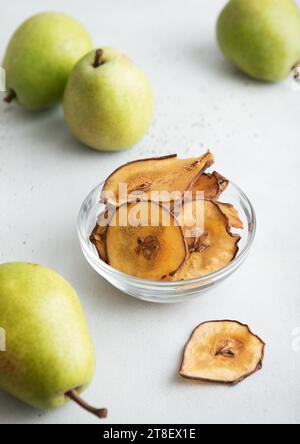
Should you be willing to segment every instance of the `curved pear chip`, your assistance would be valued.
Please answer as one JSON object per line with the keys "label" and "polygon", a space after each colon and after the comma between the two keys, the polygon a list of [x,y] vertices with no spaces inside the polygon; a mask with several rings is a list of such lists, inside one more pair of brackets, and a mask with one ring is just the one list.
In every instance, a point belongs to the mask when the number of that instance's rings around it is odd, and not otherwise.
{"label": "curved pear chip", "polygon": [[[238,252],[238,244],[241,238],[237,235],[231,233],[228,218],[220,209],[216,202],[205,200],[203,202],[204,222],[202,230],[196,229],[196,225],[190,226],[184,225],[183,230],[187,239],[190,251],[190,256],[182,268],[175,275],[171,280],[185,280],[199,278],[214,272],[224,267],[232,261],[236,256]],[[196,210],[196,201],[186,202],[183,206],[184,220],[184,224],[191,215],[194,220],[199,220]],[[194,231],[195,235],[191,236]]]}
{"label": "curved pear chip", "polygon": [[265,343],[257,336],[252,333],[248,326],[235,321],[226,321],[213,321],[200,324],[193,332],[184,350],[182,364],[179,372],[182,377],[190,379],[211,382],[230,384],[237,384],[246,378],[262,368],[265,347]]}
{"label": "curved pear chip", "polygon": [[99,256],[102,261],[107,262],[106,243],[106,232],[108,221],[108,212],[102,212],[98,218],[97,224],[92,233],[90,237],[90,242],[94,244],[97,250]]}
{"label": "curved pear chip", "polygon": [[244,228],[244,225],[242,221],[239,216],[239,214],[235,207],[232,205],[227,203],[215,202],[224,215],[227,217],[229,225],[231,228],[242,229]]}
{"label": "curved pear chip", "polygon": [[140,278],[152,280],[160,280],[177,272],[185,262],[188,252],[182,229],[178,224],[173,215],[163,207],[157,203],[149,201],[140,201],[123,205],[116,209],[114,217],[111,219],[106,232],[106,248],[108,264],[114,268],[124,273]]}
{"label": "curved pear chip", "polygon": [[210,200],[217,200],[227,187],[229,183],[227,179],[216,172],[211,173],[206,173],[199,175],[195,181],[192,185],[191,190],[193,193],[193,197],[197,199],[197,192],[203,192],[203,198]]}
{"label": "curved pear chip", "polygon": [[[162,193],[158,201],[168,201],[170,197],[164,198],[163,193],[173,193],[174,198],[170,200],[180,199],[182,195],[185,191],[190,189],[191,185],[197,176],[201,174],[214,163],[214,157],[209,151],[207,153],[199,157],[188,159],[178,159],[176,155],[164,157],[141,160],[131,162],[117,169],[105,182],[101,195],[101,201],[117,206],[134,198],[141,197],[145,200],[151,199],[151,191]],[[128,186],[126,191],[120,193],[120,184]]]}
{"label": "curved pear chip", "polygon": [[215,171],[214,170],[213,174],[217,179],[219,183],[220,192],[223,193],[225,191],[229,184],[229,180],[219,173]]}

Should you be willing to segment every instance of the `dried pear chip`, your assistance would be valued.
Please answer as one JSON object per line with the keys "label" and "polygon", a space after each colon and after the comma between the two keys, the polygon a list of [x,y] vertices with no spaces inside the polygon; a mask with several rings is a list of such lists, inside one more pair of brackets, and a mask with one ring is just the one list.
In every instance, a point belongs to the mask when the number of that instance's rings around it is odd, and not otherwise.
{"label": "dried pear chip", "polygon": [[[205,276],[222,268],[232,261],[236,256],[238,252],[238,244],[241,238],[237,235],[231,233],[228,218],[220,209],[216,202],[206,200],[203,201],[204,209],[204,226],[203,232],[198,234],[194,237],[190,237],[188,241],[191,253],[189,258],[181,269],[173,276],[172,280],[187,280]],[[190,202],[186,202],[183,207],[184,214],[193,214],[195,221],[197,218],[195,201]],[[189,236],[191,232],[196,231],[194,227],[188,226],[182,227],[186,237]],[[198,243],[199,245],[198,249],[194,249],[194,245]]]}
{"label": "dried pear chip", "polygon": [[229,184],[229,180],[219,173],[215,171],[214,170],[213,174],[217,179],[219,183],[220,191],[221,193],[225,191]]}
{"label": "dried pear chip", "polygon": [[213,175],[209,173],[205,173],[205,174],[200,175],[194,183],[191,190],[193,193],[193,197],[195,198],[197,197],[197,193],[202,192],[203,194],[203,198],[208,199],[214,200],[218,198],[220,194],[220,190],[219,183],[216,177],[216,176]]}
{"label": "dried pear chip", "polygon": [[108,212],[106,211],[102,213],[101,213],[99,217],[98,218],[97,224],[92,233],[90,237],[90,241],[94,244],[97,250],[99,256],[102,261],[107,262],[106,245],[106,232],[108,221]]}
{"label": "dried pear chip", "polygon": [[243,223],[239,216],[239,214],[235,207],[232,205],[227,203],[215,202],[224,215],[227,217],[230,228],[243,229],[244,227]]}
{"label": "dried pear chip", "polygon": [[225,189],[226,189],[229,183],[227,179],[216,172],[211,173],[206,173],[199,175],[192,185],[191,190],[193,193],[193,197],[196,198],[197,196],[196,192],[201,192],[204,194],[203,198],[210,200],[217,200]]}
{"label": "dried pear chip", "polygon": [[235,384],[240,382],[262,368],[262,364],[264,356],[265,343],[257,336],[252,333],[247,325],[242,324],[236,321],[226,321],[211,321],[200,324],[193,332],[184,350],[180,373],[182,377],[190,379],[229,384]]}
{"label": "dried pear chip", "polygon": [[114,268],[120,271],[136,277],[153,280],[160,280],[167,276],[172,275],[178,271],[182,266],[186,259],[188,251],[182,229],[178,224],[174,216],[167,210],[157,203],[149,201],[141,201],[123,205],[116,209],[115,215],[110,222],[106,232],[106,248],[108,263]]}
{"label": "dried pear chip", "polygon": [[[128,196],[143,197],[144,200],[151,199],[151,191],[166,193],[177,193],[173,200],[180,198],[183,193],[190,188],[196,177],[202,173],[214,163],[214,157],[209,151],[207,153],[197,158],[185,159],[178,159],[176,155],[158,158],[134,161],[123,166],[116,170],[105,182],[101,195],[101,201],[117,206],[131,199]],[[124,194],[120,195],[119,184],[127,184],[127,189]],[[160,202],[165,201],[165,197],[160,195]]]}
{"label": "dried pear chip", "polygon": [[94,244],[97,250],[99,256],[102,261],[107,262],[106,245],[105,236],[106,238],[106,228],[98,225],[96,225],[90,237],[90,241]]}

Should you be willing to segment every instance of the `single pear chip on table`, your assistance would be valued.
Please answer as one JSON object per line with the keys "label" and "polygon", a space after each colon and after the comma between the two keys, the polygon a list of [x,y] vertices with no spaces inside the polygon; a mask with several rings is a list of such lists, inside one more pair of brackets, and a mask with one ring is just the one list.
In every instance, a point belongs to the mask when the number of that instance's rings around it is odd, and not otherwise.
{"label": "single pear chip on table", "polygon": [[179,372],[182,377],[189,379],[212,382],[230,384],[237,384],[246,378],[262,368],[265,347],[265,343],[257,336],[252,333],[248,326],[235,321],[223,320],[225,321],[211,321],[200,324],[193,332],[184,350],[181,367]]}
{"label": "single pear chip on table", "polygon": [[[204,276],[214,272],[224,267],[232,261],[236,256],[238,252],[238,244],[241,238],[239,235],[231,233],[228,217],[220,210],[219,205],[215,202],[207,200],[203,200],[204,224],[203,231],[199,233],[195,226],[185,225],[183,229],[185,235],[189,246],[190,255],[182,268],[172,277],[167,279],[176,280],[185,280],[192,279]],[[182,210],[184,215],[184,223],[187,224],[186,215],[190,215],[197,221],[197,200],[184,203]],[[197,233],[194,237],[190,234],[194,232]]]}
{"label": "single pear chip on table", "polygon": [[[188,159],[178,159],[176,155],[164,157],[134,161],[123,166],[116,170],[106,181],[102,189],[101,198],[102,201],[116,206],[120,205],[126,201],[130,200],[130,196],[134,197],[143,196],[144,200],[151,199],[151,192],[155,191],[161,193],[159,201],[169,200],[169,196],[164,197],[163,194],[174,193],[174,200],[180,199],[183,193],[190,189],[195,179],[214,163],[214,157],[209,151],[207,153],[199,157]],[[127,186],[127,194],[120,196],[119,188],[120,184]]]}
{"label": "single pear chip on table", "polygon": [[193,184],[192,183],[191,189],[194,198],[197,198],[197,193],[202,191],[204,199],[213,200],[217,200],[227,187],[229,183],[227,179],[218,173],[214,171],[212,174],[208,173],[204,173],[198,176]]}
{"label": "single pear chip on table", "polygon": [[138,202],[134,202],[118,207],[107,228],[106,235],[106,245],[107,261],[110,266],[124,273],[140,278],[152,280],[160,280],[177,272],[185,262],[188,252],[187,246],[182,229],[178,224],[174,216],[162,206],[155,202],[147,201],[142,201]]}

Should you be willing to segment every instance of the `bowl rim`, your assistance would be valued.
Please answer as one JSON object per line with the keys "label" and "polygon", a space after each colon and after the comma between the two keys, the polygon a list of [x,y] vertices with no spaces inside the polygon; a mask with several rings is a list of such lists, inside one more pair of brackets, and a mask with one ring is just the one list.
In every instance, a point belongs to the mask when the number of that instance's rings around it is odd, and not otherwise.
{"label": "bowl rim", "polygon": [[96,185],[83,201],[78,216],[77,230],[80,243],[85,252],[97,268],[101,267],[108,273],[116,278],[119,278],[131,283],[136,286],[141,286],[145,287],[152,286],[159,288],[179,288],[183,286],[208,283],[206,281],[216,281],[235,270],[238,266],[244,262],[253,244],[256,235],[257,227],[257,218],[255,210],[250,200],[240,187],[230,180],[229,185],[235,189],[239,195],[247,204],[250,210],[250,217],[247,218],[252,221],[251,229],[248,229],[248,238],[244,247],[230,263],[218,270],[201,277],[187,280],[161,282],[159,281],[144,279],[129,275],[112,267],[95,254],[91,253],[90,246],[86,240],[85,234],[82,229],[81,221],[83,212],[87,206],[87,203],[101,187],[104,183],[103,181]]}

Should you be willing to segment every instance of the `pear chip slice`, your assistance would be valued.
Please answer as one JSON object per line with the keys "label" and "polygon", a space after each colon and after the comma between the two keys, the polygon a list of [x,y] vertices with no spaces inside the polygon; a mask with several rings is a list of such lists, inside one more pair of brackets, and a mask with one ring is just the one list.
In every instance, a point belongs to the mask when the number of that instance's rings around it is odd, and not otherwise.
{"label": "pear chip slice", "polygon": [[243,229],[244,225],[242,221],[239,216],[239,214],[235,207],[232,205],[227,203],[215,202],[215,203],[226,217],[227,217],[230,228]]}
{"label": "pear chip slice", "polygon": [[[152,280],[160,280],[175,273],[181,268],[185,261],[187,256],[187,246],[182,229],[177,222],[175,218],[167,209],[155,202],[149,201],[140,201],[123,205],[116,209],[115,215],[108,226],[106,233],[106,243],[107,261],[110,266],[122,272],[137,277]],[[143,215],[140,223],[134,224],[131,219],[133,214],[139,216]],[[151,224],[154,212],[157,220],[157,224]],[[168,224],[163,223],[166,216]]]}
{"label": "pear chip slice", "polygon": [[205,199],[213,200],[217,200],[220,196],[225,190],[229,184],[228,180],[217,172],[213,172],[212,174],[208,173],[203,174],[198,176],[192,185],[191,190],[193,193],[195,198],[197,197],[196,193],[201,191],[204,195]]}
{"label": "pear chip slice", "polygon": [[[190,159],[179,159],[176,155],[133,161],[122,166],[113,172],[105,181],[101,194],[101,202],[105,204],[105,209],[98,219],[97,224],[90,237],[90,242],[95,245],[99,258],[121,272],[144,279],[171,281],[185,281],[207,276],[225,267],[237,257],[241,238],[235,231],[245,228],[236,208],[232,204],[218,201],[221,195],[229,185],[229,180],[215,171],[211,173],[206,171],[214,162],[214,156],[208,151],[204,154]],[[125,207],[137,214],[150,204],[159,209],[159,224],[152,224],[150,209],[147,213],[146,223],[132,224],[128,218],[122,223],[114,224],[114,219],[118,220]],[[160,222],[167,214],[171,220],[171,227]],[[202,209],[202,213],[198,213],[199,203],[203,202]],[[186,222],[186,211],[189,215]]]}
{"label": "pear chip slice", "polygon": [[249,376],[261,369],[264,357],[265,343],[257,336],[252,333],[248,326],[236,321],[223,320],[225,321],[211,321],[200,324],[193,332],[184,350],[182,362],[179,374],[184,378],[203,381],[230,384],[235,384],[239,383]]}
{"label": "pear chip slice", "polygon": [[99,256],[102,261],[107,262],[106,243],[106,239],[107,222],[108,212],[106,211],[102,213],[99,215],[97,223],[90,237],[90,242],[94,244],[97,250]]}
{"label": "pear chip slice", "polygon": [[[185,191],[189,190],[194,180],[213,164],[214,158],[210,152],[199,157],[188,159],[178,159],[177,155],[134,161],[123,166],[116,170],[105,182],[101,195],[102,202],[108,203],[117,206],[129,200],[130,195],[135,196],[142,195],[144,200],[151,199],[151,191],[159,192],[180,193],[179,198]],[[127,188],[127,193],[124,197],[119,195],[119,184],[126,184]]]}
{"label": "pear chip slice", "polygon": [[[204,231],[199,238],[189,238],[190,256],[182,268],[175,275],[171,280],[184,280],[193,279],[207,275],[216,271],[224,267],[234,259],[239,251],[238,244],[241,239],[239,235],[232,234],[230,230],[230,224],[227,216],[220,209],[216,202],[204,200]],[[196,208],[195,201],[184,203],[183,211],[187,205],[190,209],[193,215]],[[191,230],[191,227],[183,227],[184,234]]]}

